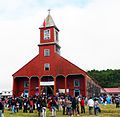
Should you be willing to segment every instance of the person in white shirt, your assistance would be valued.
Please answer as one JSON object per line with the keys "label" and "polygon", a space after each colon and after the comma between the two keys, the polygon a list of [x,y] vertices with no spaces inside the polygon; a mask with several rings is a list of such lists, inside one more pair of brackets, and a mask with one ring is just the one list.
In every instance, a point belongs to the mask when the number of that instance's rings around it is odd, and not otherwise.
{"label": "person in white shirt", "polygon": [[90,115],[93,114],[93,113],[94,102],[91,96],[88,101],[89,113]]}

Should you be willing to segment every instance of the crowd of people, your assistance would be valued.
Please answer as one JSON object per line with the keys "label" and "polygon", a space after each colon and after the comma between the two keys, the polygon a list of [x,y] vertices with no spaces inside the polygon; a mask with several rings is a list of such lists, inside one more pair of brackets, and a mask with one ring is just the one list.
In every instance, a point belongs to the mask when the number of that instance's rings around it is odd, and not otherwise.
{"label": "crowd of people", "polygon": [[93,114],[98,115],[99,112],[101,112],[101,110],[99,106],[99,103],[104,104],[104,105],[114,103],[116,104],[116,108],[119,108],[120,106],[120,97],[116,97],[112,98],[108,96],[93,97],[89,97],[89,98],[81,96],[73,97],[69,95],[59,95],[55,96],[53,95],[49,96],[49,97],[45,95],[40,95],[42,96],[21,97],[14,97],[16,98],[11,97],[6,99],[2,98],[2,101],[0,98],[0,117],[3,117],[4,109],[4,107],[7,107],[12,114],[18,112],[20,111],[18,110],[23,110],[23,113],[28,113],[26,112],[33,113],[36,108],[38,112],[38,117],[46,117],[47,115],[46,109],[47,110],[48,108],[51,112],[52,117],[56,117],[56,112],[57,110],[61,112],[62,112],[63,115],[74,116],[78,116],[81,114],[79,113],[84,113],[86,112],[85,107],[87,105],[89,109],[89,114]]}

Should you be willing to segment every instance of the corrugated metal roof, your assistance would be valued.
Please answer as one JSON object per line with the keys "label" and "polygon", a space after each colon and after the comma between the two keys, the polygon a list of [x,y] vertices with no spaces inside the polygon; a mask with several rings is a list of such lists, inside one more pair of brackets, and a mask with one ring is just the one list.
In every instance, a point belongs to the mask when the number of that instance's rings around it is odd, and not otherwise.
{"label": "corrugated metal roof", "polygon": [[103,88],[107,91],[105,92],[112,93],[120,93],[120,88]]}

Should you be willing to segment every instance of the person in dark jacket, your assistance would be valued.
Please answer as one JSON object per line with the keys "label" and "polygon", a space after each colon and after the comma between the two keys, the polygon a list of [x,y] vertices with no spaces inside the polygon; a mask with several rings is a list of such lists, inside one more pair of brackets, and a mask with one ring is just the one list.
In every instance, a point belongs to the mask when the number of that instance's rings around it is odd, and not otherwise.
{"label": "person in dark jacket", "polygon": [[42,109],[42,104],[41,97],[39,97],[36,103],[37,108],[38,112],[38,117],[42,116],[41,115]]}
{"label": "person in dark jacket", "polygon": [[28,100],[26,99],[24,99],[23,104],[23,112],[27,113],[28,104]]}
{"label": "person in dark jacket", "polygon": [[52,117],[56,117],[56,112],[57,104],[56,99],[52,98],[50,102],[52,113]]}
{"label": "person in dark jacket", "polygon": [[63,98],[62,102],[63,114],[64,115],[65,115],[66,109],[66,100],[64,99]]}
{"label": "person in dark jacket", "polygon": [[120,106],[120,100],[118,96],[115,98],[116,109],[117,108],[119,108]]}
{"label": "person in dark jacket", "polygon": [[74,97],[72,101],[72,106],[73,116],[77,115],[76,114],[77,102],[76,98]]}
{"label": "person in dark jacket", "polygon": [[42,104],[41,102],[42,110],[42,117],[46,117],[46,113],[47,101],[45,97],[42,97]]}

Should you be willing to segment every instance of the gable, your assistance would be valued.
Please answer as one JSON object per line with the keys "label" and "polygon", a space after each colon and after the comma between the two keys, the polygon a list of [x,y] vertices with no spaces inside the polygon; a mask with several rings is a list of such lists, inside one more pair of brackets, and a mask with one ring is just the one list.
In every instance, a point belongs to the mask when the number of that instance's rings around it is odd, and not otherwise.
{"label": "gable", "polygon": [[86,75],[87,73],[83,70],[71,62],[61,56],[57,54],[57,56],[56,54],[58,61],[57,59],[58,63],[58,69],[59,67],[58,72],[60,74],[67,74],[65,75],[74,74],[81,74]]}

